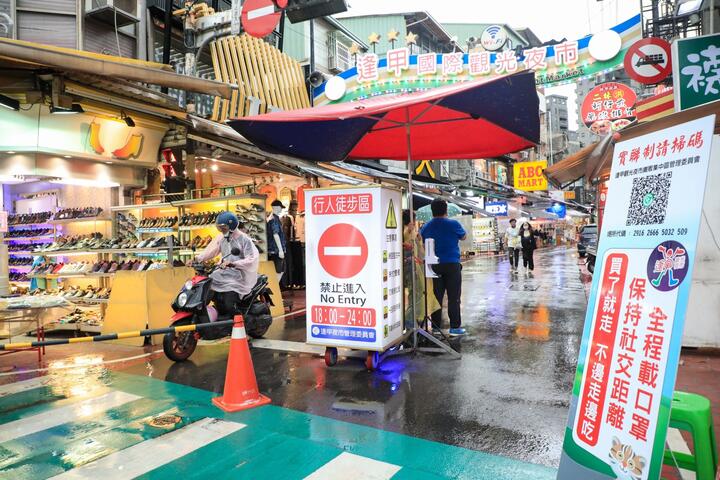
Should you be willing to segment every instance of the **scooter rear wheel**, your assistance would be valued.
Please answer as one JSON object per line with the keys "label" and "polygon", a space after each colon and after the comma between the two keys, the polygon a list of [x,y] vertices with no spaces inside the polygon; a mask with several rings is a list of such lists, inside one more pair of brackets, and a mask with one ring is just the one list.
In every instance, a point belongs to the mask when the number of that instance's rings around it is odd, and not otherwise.
{"label": "scooter rear wheel", "polygon": [[178,333],[167,333],[163,338],[163,351],[168,358],[176,362],[181,362],[187,360],[193,353],[197,345],[197,339],[194,334],[194,332],[180,332]]}

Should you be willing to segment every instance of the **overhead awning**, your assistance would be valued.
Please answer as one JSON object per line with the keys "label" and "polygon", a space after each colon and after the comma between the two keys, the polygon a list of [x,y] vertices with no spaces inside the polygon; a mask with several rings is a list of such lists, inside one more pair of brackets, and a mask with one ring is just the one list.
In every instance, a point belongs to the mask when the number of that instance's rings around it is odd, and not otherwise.
{"label": "overhead awning", "polygon": [[111,78],[117,78],[194,92],[230,98],[235,87],[230,84],[178,74],[167,69],[167,65],[87,52],[24,41],[0,38],[0,63],[4,66],[14,65],[18,68],[50,67],[65,71],[76,72]]}

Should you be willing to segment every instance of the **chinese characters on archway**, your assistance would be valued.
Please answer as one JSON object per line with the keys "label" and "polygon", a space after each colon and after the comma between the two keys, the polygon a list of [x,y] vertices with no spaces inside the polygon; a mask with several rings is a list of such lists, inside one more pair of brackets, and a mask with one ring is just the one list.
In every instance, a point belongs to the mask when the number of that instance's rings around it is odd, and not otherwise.
{"label": "chinese characters on archway", "polygon": [[[399,77],[409,71],[419,76],[442,74],[444,76],[453,76],[468,73],[471,77],[492,74],[510,74],[522,69],[542,70],[551,65],[559,67],[575,65],[579,59],[578,41],[560,43],[552,47],[542,47],[526,49],[521,56],[517,56],[514,50],[507,50],[493,54],[489,52],[474,52],[467,54],[457,52],[441,54],[429,53],[419,54],[415,63],[411,65],[410,50],[406,47],[389,50],[386,55],[386,70],[389,75]],[[381,70],[378,54],[373,53],[358,55],[356,62],[358,83],[363,83],[378,80]],[[554,49],[554,58],[548,60],[548,48]]]}

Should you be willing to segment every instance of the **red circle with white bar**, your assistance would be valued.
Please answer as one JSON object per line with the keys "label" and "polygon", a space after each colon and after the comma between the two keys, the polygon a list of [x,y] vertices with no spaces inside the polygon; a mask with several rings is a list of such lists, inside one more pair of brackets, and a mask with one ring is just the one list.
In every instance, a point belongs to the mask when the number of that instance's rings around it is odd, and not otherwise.
{"label": "red circle with white bar", "polygon": [[631,78],[643,84],[655,84],[660,82],[669,76],[672,72],[671,47],[670,43],[661,38],[649,37],[635,42],[628,50],[624,59],[624,67],[628,75]]}
{"label": "red circle with white bar", "polygon": [[243,28],[248,34],[255,37],[262,38],[272,33],[278,24],[281,17],[281,10],[276,9],[276,4],[271,0],[246,0],[242,7],[241,19]]}
{"label": "red circle with white bar", "polygon": [[357,228],[349,224],[342,223],[330,226],[320,237],[318,244],[318,257],[321,265],[326,272],[336,278],[345,279],[353,277],[362,271],[367,262],[368,256],[368,245],[364,234]]}

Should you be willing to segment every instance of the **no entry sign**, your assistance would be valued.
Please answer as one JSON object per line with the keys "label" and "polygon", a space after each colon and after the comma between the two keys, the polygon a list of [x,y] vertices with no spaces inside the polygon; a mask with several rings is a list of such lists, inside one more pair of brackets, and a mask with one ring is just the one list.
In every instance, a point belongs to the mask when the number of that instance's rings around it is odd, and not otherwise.
{"label": "no entry sign", "polygon": [[329,227],[321,236],[318,243],[318,257],[321,265],[326,272],[338,278],[347,279],[355,276],[362,271],[367,261],[368,255],[368,247],[366,238],[360,230],[349,224],[341,223]]}
{"label": "no entry sign", "polygon": [[664,39],[651,37],[643,39],[633,44],[627,51],[624,61],[624,67],[628,75],[633,79],[644,84],[655,84],[660,82],[669,76],[672,72],[671,53],[671,45]]}
{"label": "no entry sign", "polygon": [[[271,34],[278,24],[281,17],[281,10],[276,8],[276,4],[271,0],[246,0],[242,8],[242,14],[241,18],[243,27],[248,34],[252,36],[261,38]],[[277,2],[282,6],[288,3],[284,1]]]}
{"label": "no entry sign", "polygon": [[403,269],[402,231],[397,221],[400,215],[401,196],[399,191],[377,186],[346,187],[310,189],[305,191],[306,221],[306,272],[307,342],[316,345],[351,348],[372,351],[383,351],[401,338],[403,329]]}

